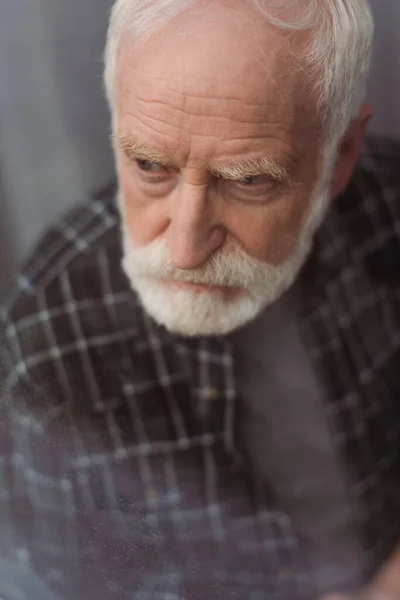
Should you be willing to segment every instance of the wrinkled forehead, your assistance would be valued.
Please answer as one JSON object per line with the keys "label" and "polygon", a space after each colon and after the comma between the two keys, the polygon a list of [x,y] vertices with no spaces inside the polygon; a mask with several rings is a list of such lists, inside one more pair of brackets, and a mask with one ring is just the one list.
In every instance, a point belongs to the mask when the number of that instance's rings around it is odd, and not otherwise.
{"label": "wrinkled forehead", "polygon": [[212,10],[188,10],[155,33],[121,48],[118,64],[116,95],[118,115],[147,112],[164,112],[166,118],[173,121],[174,115],[181,120],[183,111],[187,119],[186,125],[199,124],[199,119],[219,115],[220,120],[224,118],[240,123],[239,129],[243,129],[247,123],[254,128],[267,122],[283,124],[297,132],[314,126],[317,119],[317,108],[304,84],[305,77],[301,65],[295,62],[293,52],[293,39],[290,47],[287,33],[274,28],[261,16],[260,12],[248,5],[233,5],[235,10],[228,10],[224,3],[217,3]]}

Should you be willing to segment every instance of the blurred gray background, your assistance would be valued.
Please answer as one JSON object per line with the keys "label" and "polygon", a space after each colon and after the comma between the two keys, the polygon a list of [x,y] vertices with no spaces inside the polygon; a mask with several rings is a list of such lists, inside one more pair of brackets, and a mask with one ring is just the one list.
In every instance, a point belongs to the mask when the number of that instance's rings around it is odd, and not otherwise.
{"label": "blurred gray background", "polygon": [[[61,212],[110,179],[113,171],[111,154],[108,142],[108,114],[103,96],[102,75],[102,54],[108,17],[113,0],[0,0],[0,297],[4,294],[16,269],[44,227]],[[400,137],[400,4],[400,0],[372,0],[377,29],[375,48],[368,100],[376,105],[376,115],[370,130]]]}

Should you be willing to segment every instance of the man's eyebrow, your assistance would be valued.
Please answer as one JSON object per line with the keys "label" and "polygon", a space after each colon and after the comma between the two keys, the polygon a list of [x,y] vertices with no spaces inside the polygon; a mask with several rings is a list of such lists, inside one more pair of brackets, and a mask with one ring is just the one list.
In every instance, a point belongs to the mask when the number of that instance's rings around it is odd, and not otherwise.
{"label": "man's eyebrow", "polygon": [[[286,181],[290,179],[294,169],[293,161],[290,161],[289,167],[284,164],[289,162],[286,160],[279,161],[272,157],[262,157],[257,159],[246,159],[242,161],[235,161],[222,165],[211,167],[210,171],[213,175],[224,179],[239,180],[249,177],[264,175],[268,176],[278,181]],[[129,133],[125,132],[120,132],[110,137],[114,146],[118,146],[132,160],[136,159],[156,162],[168,166],[173,165],[173,159],[158,151],[150,148],[146,146]]]}
{"label": "man's eyebrow", "polygon": [[248,159],[241,162],[234,162],[216,167],[212,167],[212,172],[215,176],[227,179],[236,180],[240,180],[248,177],[252,177],[260,175],[266,175],[278,181],[285,181],[290,179],[293,169],[287,167],[282,163],[271,157],[264,157],[257,159]]}
{"label": "man's eyebrow", "polygon": [[122,132],[111,136],[111,139],[114,146],[118,146],[129,158],[149,161],[153,162],[157,162],[164,165],[171,163],[171,160],[160,152],[147,147],[129,134],[124,132]]}

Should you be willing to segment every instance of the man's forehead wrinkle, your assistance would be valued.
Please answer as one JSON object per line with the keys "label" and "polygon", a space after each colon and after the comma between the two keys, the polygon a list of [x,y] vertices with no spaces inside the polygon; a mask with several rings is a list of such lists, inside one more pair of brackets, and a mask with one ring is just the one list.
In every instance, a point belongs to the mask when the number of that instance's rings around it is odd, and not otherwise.
{"label": "man's forehead wrinkle", "polygon": [[260,132],[260,130],[249,132],[242,136],[236,135],[229,138],[223,137],[217,132],[196,133],[184,131],[179,131],[177,135],[172,135],[160,130],[155,127],[148,127],[147,122],[144,127],[139,130],[146,136],[155,134],[154,139],[155,146],[162,145],[163,149],[159,151],[169,156],[178,154],[176,148],[182,149],[191,146],[192,152],[196,152],[200,155],[204,148],[214,148],[216,153],[220,150],[221,154],[229,156],[259,153],[265,148],[269,148],[273,147],[275,152],[289,161],[292,161],[293,149],[292,139],[286,139],[284,135],[278,135],[278,132]]}
{"label": "man's forehead wrinkle", "polygon": [[[152,100],[161,103],[165,100],[173,101],[182,106],[186,99],[210,102],[230,101],[256,108],[263,108],[266,98],[270,103],[277,94],[282,95],[282,90],[280,86],[272,83],[272,78],[267,75],[257,86],[260,97],[258,101],[254,97],[254,90],[250,90],[241,79],[233,78],[228,82],[224,82],[205,75],[193,77],[193,81],[189,84],[189,79],[181,73],[178,78],[174,76],[156,76],[145,73],[141,75],[129,75],[129,79],[124,82],[131,89],[138,99],[145,101]],[[288,100],[294,95],[292,93],[296,86],[295,81],[285,95]],[[278,107],[282,102],[276,103]],[[288,77],[284,77],[286,82]]]}
{"label": "man's forehead wrinkle", "polygon": [[[282,151],[291,154],[302,144],[301,140],[307,137],[314,125],[306,119],[297,119],[295,114],[280,115],[278,111],[274,110],[273,100],[266,102],[266,113],[261,116],[247,115],[245,110],[234,111],[230,117],[225,111],[210,115],[206,112],[202,114],[192,114],[188,117],[184,112],[168,105],[160,104],[153,105],[149,102],[134,102],[129,105],[129,112],[120,111],[122,119],[127,115],[140,126],[139,130],[144,134],[149,130],[155,142],[162,142],[166,139],[175,149],[178,144],[183,145],[191,136],[208,138],[211,143],[219,142],[237,147],[238,142],[243,142],[243,148],[251,145],[253,140],[256,144],[258,139],[265,137],[267,143],[277,143]],[[133,123],[129,130],[134,131],[138,127]]]}
{"label": "man's forehead wrinkle", "polygon": [[[222,107],[218,115],[214,111],[208,110],[204,107],[199,107],[196,111],[192,110],[181,110],[172,108],[167,106],[169,114],[165,114],[165,119],[159,112],[150,110],[145,111],[144,118],[160,122],[166,122],[171,127],[179,127],[181,124],[183,131],[190,131],[194,126],[194,121],[198,119],[208,119],[208,125],[211,119],[216,124],[229,123],[237,125],[255,127],[261,125],[273,127],[281,125],[290,126],[290,122],[285,123],[283,120],[276,119],[267,121],[265,115],[246,115],[244,110],[240,111],[238,106],[238,111],[234,114],[230,115],[226,114],[226,107]],[[200,121],[196,121],[197,128],[206,124]]]}
{"label": "man's forehead wrinkle", "polygon": [[268,115],[249,112],[237,105],[237,109],[230,116],[225,106],[216,114],[201,107],[195,107],[196,111],[183,111],[169,104],[154,104],[147,102],[136,102],[129,105],[129,112],[124,110],[123,103],[120,112],[121,118],[129,114],[146,128],[147,122],[150,127],[162,135],[163,131],[172,138],[182,132],[187,134],[206,133],[211,136],[218,134],[227,139],[231,137],[252,138],[263,132],[268,135],[280,129],[282,133],[290,134],[291,125],[289,121],[279,117],[271,118],[275,111],[271,105],[266,105]]}
{"label": "man's forehead wrinkle", "polygon": [[[171,115],[163,116],[158,113],[152,113],[148,115],[142,114],[140,110],[124,114],[129,117],[132,124],[128,129],[132,131],[139,130],[145,136],[149,134],[157,144],[172,146],[173,148],[186,146],[191,140],[197,147],[203,138],[207,144],[215,146],[234,147],[237,152],[260,150],[260,146],[273,144],[281,153],[292,155],[299,132],[282,120],[273,120],[256,122],[238,121],[227,119],[224,115],[199,121],[195,119],[185,123],[180,115],[176,123]],[[236,127],[231,127],[231,123],[235,123]]]}
{"label": "man's forehead wrinkle", "polygon": [[[162,139],[163,145],[163,150],[153,150],[161,153],[159,154],[164,154],[166,158],[171,158],[175,155],[175,151],[172,148],[176,145],[177,141],[177,137],[165,131],[162,131],[152,126],[146,121],[146,123],[142,122],[142,130],[146,133],[146,137],[154,135],[155,139]],[[136,115],[132,115],[136,124],[141,122],[140,118]],[[126,138],[133,137],[128,132],[126,132]],[[145,142],[140,142],[142,146],[146,146]]]}
{"label": "man's forehead wrinkle", "polygon": [[[228,106],[232,112],[232,116],[239,116],[239,120],[245,121],[244,115],[249,113],[251,119],[258,122],[273,118],[274,114],[285,114],[286,121],[288,116],[285,106],[291,103],[291,94],[273,93],[260,94],[260,99],[253,99],[250,94],[242,93],[243,85],[229,85],[226,90],[216,89],[208,93],[201,91],[195,93],[187,89],[183,91],[179,86],[168,80],[162,81],[160,85],[153,85],[143,77],[138,81],[130,81],[130,90],[125,90],[125,95],[132,98],[133,103],[140,103],[144,106],[154,107],[155,112],[166,110],[177,114],[185,110],[196,115],[204,114],[214,116],[215,112],[226,114]],[[295,114],[301,107],[297,105],[297,110],[292,112],[295,119]]]}
{"label": "man's forehead wrinkle", "polygon": [[[296,84],[289,75],[284,79],[288,84],[277,86],[276,80],[267,74],[265,67],[259,71],[258,80],[252,76],[248,82],[246,74],[241,78],[232,78],[232,74],[221,73],[221,77],[216,77],[214,72],[208,73],[206,69],[192,71],[178,68],[179,62],[170,70],[167,62],[164,71],[153,56],[150,62],[150,71],[145,69],[146,63],[139,62],[134,69],[129,69],[125,82],[127,88],[132,90],[132,95],[136,97],[137,102],[141,102],[155,112],[169,111],[177,121],[181,118],[187,123],[186,113],[190,113],[194,116],[205,116],[230,115],[238,121],[246,122],[247,118],[254,123],[261,123],[281,114],[287,121],[288,115],[294,107],[293,101]],[[296,102],[297,110],[300,103]],[[270,52],[271,56],[277,52]]]}
{"label": "man's forehead wrinkle", "polygon": [[[237,95],[224,93],[218,94],[216,93],[212,94],[189,92],[187,89],[183,90],[173,85],[170,81],[166,80],[161,87],[154,88],[145,92],[143,88],[137,90],[136,95],[138,101],[148,104],[167,106],[173,109],[182,109],[186,107],[188,102],[206,102],[212,104],[223,102],[238,104],[241,109],[247,107],[264,110],[266,106],[267,100],[257,102],[253,100],[244,98]],[[267,103],[271,106],[275,106],[279,107],[281,103],[277,101],[274,103],[270,98]],[[236,87],[241,90],[241,85]],[[176,103],[177,106],[172,105]]]}
{"label": "man's forehead wrinkle", "polygon": [[[164,97],[164,91],[167,90],[168,95],[176,95],[178,98],[184,94],[188,97],[209,99],[211,100],[221,98],[230,99],[257,105],[262,104],[252,100],[254,92],[248,90],[241,79],[233,77],[226,81],[221,78],[217,79],[204,73],[191,73],[190,77],[182,74],[178,78],[174,75],[158,77],[144,73],[144,75],[135,77],[136,81],[131,77],[131,82],[132,88],[136,90],[138,95],[141,96],[147,93],[157,93]],[[271,83],[268,77],[263,77],[258,86],[262,91],[264,97],[264,85],[271,90]],[[222,90],[222,93],[216,94],[217,90]],[[234,90],[233,94],[230,90]]]}
{"label": "man's forehead wrinkle", "polygon": [[[269,100],[262,104],[258,103],[246,104],[236,98],[222,98],[224,99],[205,98],[206,102],[201,98],[189,95],[181,97],[176,104],[170,99],[157,99],[157,97],[143,97],[136,103],[138,110],[147,118],[167,121],[170,126],[186,125],[188,129],[191,119],[206,117],[221,121],[254,126],[261,124],[268,126],[282,125],[290,126],[290,122],[295,120],[295,114],[288,121],[288,116],[280,118],[280,106],[278,101]],[[278,114],[274,118],[274,112]]]}

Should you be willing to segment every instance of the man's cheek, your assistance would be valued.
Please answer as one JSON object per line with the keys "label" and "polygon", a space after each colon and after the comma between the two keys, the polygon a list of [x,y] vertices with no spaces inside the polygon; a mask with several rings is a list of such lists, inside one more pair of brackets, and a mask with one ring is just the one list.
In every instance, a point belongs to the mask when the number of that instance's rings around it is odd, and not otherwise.
{"label": "man's cheek", "polygon": [[138,246],[146,245],[154,241],[164,233],[168,227],[169,222],[166,203],[152,203],[137,190],[131,190],[128,188],[124,194],[123,204],[124,210],[124,216],[128,230],[131,242]]}
{"label": "man's cheek", "polygon": [[232,228],[232,233],[241,243],[250,255],[273,266],[278,266],[284,263],[292,254],[302,230],[305,210],[293,209],[287,203],[286,207],[266,207],[262,214],[247,215],[243,215],[239,224],[236,220]]}

